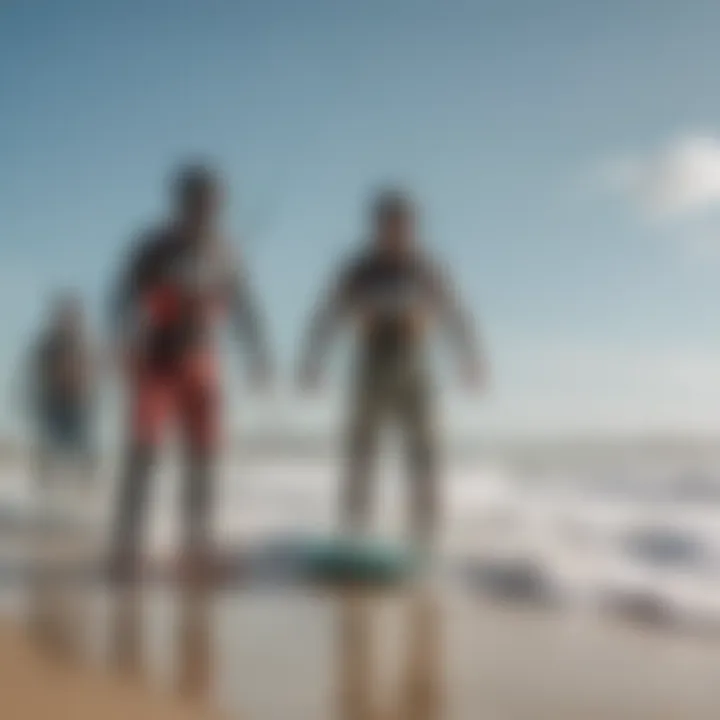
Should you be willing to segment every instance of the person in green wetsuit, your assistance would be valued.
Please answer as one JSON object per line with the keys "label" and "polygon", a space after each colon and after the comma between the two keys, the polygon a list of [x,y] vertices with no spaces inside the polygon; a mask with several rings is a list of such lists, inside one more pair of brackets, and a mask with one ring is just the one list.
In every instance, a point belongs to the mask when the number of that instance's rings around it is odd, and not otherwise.
{"label": "person in green wetsuit", "polygon": [[462,307],[447,277],[419,243],[416,208],[410,198],[400,190],[381,191],[371,207],[371,241],[357,257],[343,267],[329,295],[321,303],[312,320],[299,369],[299,382],[306,388],[316,387],[322,378],[323,359],[338,329],[349,321],[359,330],[347,445],[348,466],[341,493],[341,526],[348,533],[363,532],[368,522],[373,483],[371,475],[379,432],[388,419],[397,421],[405,437],[410,478],[412,539],[425,545],[436,535],[441,509],[437,465],[437,438],[434,426],[434,398],[432,373],[428,363],[428,336],[433,326],[447,331],[460,354],[462,375],[469,385],[475,387],[484,379],[485,362],[469,315]]}

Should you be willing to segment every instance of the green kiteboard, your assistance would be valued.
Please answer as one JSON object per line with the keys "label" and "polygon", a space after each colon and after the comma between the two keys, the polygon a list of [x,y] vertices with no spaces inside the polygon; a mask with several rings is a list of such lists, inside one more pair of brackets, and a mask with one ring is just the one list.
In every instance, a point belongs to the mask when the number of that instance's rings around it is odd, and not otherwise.
{"label": "green kiteboard", "polygon": [[300,562],[306,575],[312,580],[322,582],[356,584],[394,584],[408,579],[420,569],[422,562],[418,555],[405,548],[374,540],[331,537],[332,538],[303,538],[296,547]]}

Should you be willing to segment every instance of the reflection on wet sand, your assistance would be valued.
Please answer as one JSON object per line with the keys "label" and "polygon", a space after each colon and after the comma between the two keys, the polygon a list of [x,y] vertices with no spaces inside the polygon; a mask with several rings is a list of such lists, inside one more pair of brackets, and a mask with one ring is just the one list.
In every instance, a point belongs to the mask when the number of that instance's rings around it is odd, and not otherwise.
{"label": "reflection on wet sand", "polygon": [[405,598],[403,610],[404,639],[399,650],[401,654],[401,667],[394,685],[388,694],[388,702],[382,702],[376,660],[376,641],[381,641],[378,608],[379,598],[357,593],[344,595],[339,598],[341,620],[338,635],[339,645],[338,720],[439,720],[442,716],[442,689],[441,684],[443,659],[439,610],[437,600],[432,593],[419,591]]}
{"label": "reflection on wet sand", "polygon": [[80,659],[82,655],[85,625],[83,615],[86,610],[86,597],[82,590],[69,584],[47,578],[34,580],[28,587],[28,629],[32,638],[50,654],[65,661],[72,661]]}
{"label": "reflection on wet sand", "polygon": [[[175,609],[178,613],[173,647],[167,651],[174,654],[176,671],[174,689],[178,696],[196,703],[209,700],[212,678],[212,631],[210,610],[212,595],[208,589],[196,587],[180,590]],[[115,610],[112,617],[109,652],[110,666],[114,671],[130,677],[141,678],[145,676],[145,653],[144,640],[146,633],[143,594],[141,588],[131,587],[120,592],[115,599]]]}
{"label": "reflection on wet sand", "polygon": [[[690,718],[697,720],[719,717],[716,688],[717,654],[712,645],[674,636],[663,636],[587,618],[574,618],[531,608],[502,607],[441,591],[310,591],[302,589],[220,592],[197,588],[167,592],[146,588],[127,589],[111,598],[111,622],[104,651],[109,651],[114,674],[141,680],[123,684],[139,696],[168,688],[191,718],[207,717],[217,707],[249,720],[429,720],[474,720],[483,716],[563,720],[579,717]],[[54,609],[56,636],[69,637],[68,629],[98,636],[98,615],[86,612],[84,623],[66,623],[69,594],[58,606],[49,601],[59,589],[45,587],[43,601]],[[88,674],[87,693],[93,695],[97,675]],[[66,655],[83,644],[60,644]]]}
{"label": "reflection on wet sand", "polygon": [[[333,594],[328,609],[337,610],[339,622],[332,633],[334,650],[328,658],[329,664],[318,662],[317,669],[318,677],[327,672],[334,673],[331,686],[335,701],[329,709],[328,720],[438,720],[442,718],[442,682],[443,655],[439,604],[435,596],[428,592],[412,593],[400,599],[402,639],[391,650],[400,667],[388,689],[386,677],[378,672],[378,653],[385,650],[381,609],[389,600],[382,594],[353,591]],[[177,613],[173,641],[165,650],[175,656],[173,690],[179,697],[198,708],[214,706],[215,663],[213,593],[204,588],[189,588],[179,592],[173,605]],[[115,598],[109,646],[112,670],[127,676],[142,678],[147,670],[144,643],[146,619],[142,591],[126,590]],[[299,689],[291,681],[283,682],[282,690],[290,699]]]}
{"label": "reflection on wet sand", "polygon": [[109,646],[109,664],[111,669],[124,675],[131,677],[141,678],[143,674],[144,651],[143,644],[143,607],[141,591],[137,588],[130,587],[120,591],[115,599],[115,611],[111,618],[111,624]]}
{"label": "reflection on wet sand", "polygon": [[210,697],[213,674],[212,631],[210,607],[211,593],[205,588],[199,587],[188,589],[182,593],[179,610],[177,657],[178,661],[177,690],[179,695],[195,702],[204,700]]}

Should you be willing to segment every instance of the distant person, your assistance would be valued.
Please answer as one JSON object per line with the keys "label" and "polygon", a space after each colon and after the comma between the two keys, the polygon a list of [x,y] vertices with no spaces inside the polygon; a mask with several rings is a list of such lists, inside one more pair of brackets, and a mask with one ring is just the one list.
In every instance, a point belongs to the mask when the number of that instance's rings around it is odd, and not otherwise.
{"label": "distant person", "polygon": [[386,421],[393,420],[400,425],[407,447],[411,501],[412,536],[415,541],[426,546],[432,541],[438,526],[440,511],[432,381],[427,354],[428,331],[434,324],[448,332],[460,351],[463,377],[473,385],[482,379],[483,362],[468,316],[460,308],[451,285],[418,242],[416,211],[410,199],[399,190],[380,193],[373,204],[370,242],[355,259],[342,269],[330,295],[321,305],[310,328],[307,349],[300,362],[300,381],[304,386],[315,387],[321,379],[323,358],[337,329],[347,321],[354,322],[359,332],[354,384],[351,400],[347,474],[341,492],[341,518],[343,529],[351,533],[365,531],[368,520],[373,482],[371,474],[379,433]]}
{"label": "distant person", "polygon": [[72,468],[73,476],[86,482],[92,480],[95,459],[93,437],[96,394],[96,357],[90,341],[81,300],[73,294],[65,293],[54,299],[47,324],[32,347],[29,366],[24,369],[28,374],[29,408],[35,430],[37,473],[40,484],[44,487],[59,479],[62,470]]}
{"label": "distant person", "polygon": [[126,367],[129,418],[115,531],[115,560],[123,569],[135,560],[140,543],[141,525],[149,491],[150,473],[169,425],[179,430],[185,463],[183,514],[185,550],[196,560],[207,559],[214,465],[220,437],[222,389],[215,332],[218,320],[227,313],[250,348],[252,380],[267,380],[270,365],[262,325],[251,296],[247,276],[236,260],[222,230],[223,185],[214,171],[199,164],[179,169],[172,188],[172,215],[166,223],[140,237],[124,269],[113,302],[114,326]]}

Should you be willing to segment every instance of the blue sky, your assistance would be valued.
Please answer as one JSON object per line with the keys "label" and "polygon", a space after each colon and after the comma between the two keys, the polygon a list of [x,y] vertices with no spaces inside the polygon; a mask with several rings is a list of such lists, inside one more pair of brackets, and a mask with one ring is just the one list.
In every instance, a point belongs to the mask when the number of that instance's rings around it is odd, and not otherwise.
{"label": "blue sky", "polygon": [[[720,334],[718,328],[720,249],[720,96],[718,88],[720,5],[706,0],[507,1],[365,0],[170,1],[10,0],[0,9],[0,303],[0,373],[9,386],[21,342],[38,323],[49,288],[78,285],[96,312],[114,265],[132,233],[164,212],[164,181],[175,160],[200,154],[216,159],[233,183],[229,220],[257,277],[284,369],[289,368],[298,332],[327,273],[363,234],[363,204],[372,188],[389,181],[407,184],[424,204],[427,240],[454,269],[467,301],[481,319],[493,364],[493,394],[483,403],[464,401],[454,416],[478,429],[523,432],[608,428],[713,429],[720,421]],[[2,412],[3,428],[13,423],[9,412]]]}

